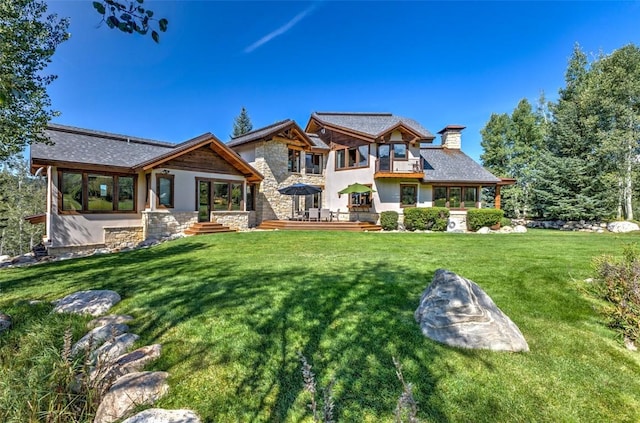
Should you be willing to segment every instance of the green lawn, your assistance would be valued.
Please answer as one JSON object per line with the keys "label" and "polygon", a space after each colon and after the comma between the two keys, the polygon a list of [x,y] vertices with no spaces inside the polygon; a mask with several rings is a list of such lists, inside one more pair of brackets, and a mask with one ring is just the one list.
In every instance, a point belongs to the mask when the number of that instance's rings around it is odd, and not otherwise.
{"label": "green lawn", "polygon": [[[341,422],[390,422],[401,389],[392,362],[393,355],[402,363],[405,379],[413,384],[421,420],[436,422],[530,421],[569,422],[640,421],[640,354],[629,352],[595,309],[596,304],[583,291],[584,279],[591,275],[591,258],[602,253],[619,253],[625,243],[639,241],[638,235],[625,235],[532,231],[525,235],[298,232],[279,231],[223,234],[187,238],[136,251],[53,263],[29,268],[0,271],[0,310],[10,313],[25,310],[24,299],[52,300],[80,289],[114,289],[124,298],[112,311],[134,315],[132,330],[142,336],[140,345],[159,342],[164,345],[163,357],[151,367],[171,372],[171,393],[158,405],[167,408],[192,408],[208,422],[288,422],[311,421],[296,352],[301,351],[309,360],[322,386],[335,377],[336,418]],[[437,268],[447,268],[477,282],[521,329],[532,351],[518,354],[452,349],[424,338],[413,318],[421,294]],[[0,382],[0,411],[8,394]],[[6,357],[1,370],[8,371],[12,364]],[[7,346],[0,337],[0,359]]]}

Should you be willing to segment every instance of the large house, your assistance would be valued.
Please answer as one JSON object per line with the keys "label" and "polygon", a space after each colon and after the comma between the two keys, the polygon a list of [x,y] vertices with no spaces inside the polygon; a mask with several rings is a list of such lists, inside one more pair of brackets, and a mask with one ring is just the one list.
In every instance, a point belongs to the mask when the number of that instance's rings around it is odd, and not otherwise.
{"label": "large house", "polygon": [[[304,129],[292,120],[285,120],[234,138],[225,144],[209,133],[179,144],[175,144],[59,125],[50,125],[45,133],[54,144],[36,144],[31,147],[31,163],[33,171],[48,177],[45,243],[51,253],[105,246],[112,247],[183,232],[199,222],[213,222],[234,229],[254,227],[266,221],[289,219],[293,213],[314,209],[328,209],[336,219],[377,221],[381,212],[391,210],[401,213],[405,207],[444,206],[451,210],[453,225],[463,224],[467,209],[479,207],[481,187],[492,186],[497,188],[496,207],[499,207],[499,188],[506,182],[490,173],[461,151],[461,133],[464,126],[450,125],[440,131],[442,143],[434,146],[435,136],[416,121],[386,113],[329,113],[317,112],[312,114]],[[296,183],[302,183],[320,188],[317,194],[295,197],[282,195],[278,190]],[[347,194],[339,193],[353,182],[369,186],[370,192]]]}

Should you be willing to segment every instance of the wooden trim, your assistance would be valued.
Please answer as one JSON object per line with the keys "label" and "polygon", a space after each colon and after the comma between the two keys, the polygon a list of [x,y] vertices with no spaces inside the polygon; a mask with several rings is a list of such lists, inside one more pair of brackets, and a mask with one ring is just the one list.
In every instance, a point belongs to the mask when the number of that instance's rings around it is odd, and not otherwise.
{"label": "wooden trim", "polygon": [[104,173],[123,174],[129,174],[134,175],[137,173],[132,169],[127,167],[80,163],[64,161],[54,161],[38,159],[32,159],[32,166],[44,167],[45,166],[52,166],[69,171],[74,171],[82,172],[87,171]]}
{"label": "wooden trim", "polygon": [[[399,203],[401,208],[417,207],[418,201],[418,194],[419,186],[420,185],[411,183],[403,184],[402,183],[399,185],[400,189],[400,199]],[[413,187],[415,190],[415,202],[412,204],[403,204],[402,201],[402,188],[406,186],[409,187]]]}

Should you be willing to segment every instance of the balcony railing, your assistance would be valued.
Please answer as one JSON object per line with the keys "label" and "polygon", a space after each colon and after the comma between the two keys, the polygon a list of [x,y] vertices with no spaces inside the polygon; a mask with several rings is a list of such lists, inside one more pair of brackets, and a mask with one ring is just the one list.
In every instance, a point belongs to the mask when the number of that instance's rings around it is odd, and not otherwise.
{"label": "balcony railing", "polygon": [[389,158],[376,159],[376,165],[375,172],[387,174],[391,173],[396,174],[412,174],[423,173],[422,160],[418,159],[398,160],[392,160]]}

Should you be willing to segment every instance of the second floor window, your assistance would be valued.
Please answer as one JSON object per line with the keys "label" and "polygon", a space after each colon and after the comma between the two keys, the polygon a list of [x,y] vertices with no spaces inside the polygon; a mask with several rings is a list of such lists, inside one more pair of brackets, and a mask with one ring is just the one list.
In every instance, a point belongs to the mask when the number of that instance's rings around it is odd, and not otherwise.
{"label": "second floor window", "polygon": [[299,173],[301,170],[300,163],[300,159],[301,153],[299,150],[289,149],[288,152],[288,171],[291,173]]}
{"label": "second floor window", "polygon": [[305,157],[305,170],[307,174],[315,174],[320,175],[322,174],[323,156],[320,154],[307,153]]}
{"label": "second floor window", "polygon": [[338,150],[336,152],[336,169],[360,168],[369,166],[369,145],[363,145],[361,146]]}

